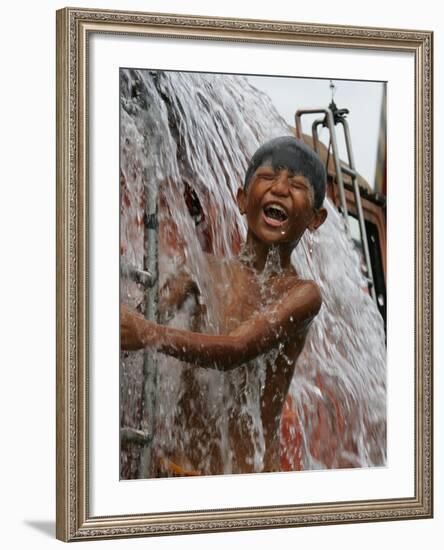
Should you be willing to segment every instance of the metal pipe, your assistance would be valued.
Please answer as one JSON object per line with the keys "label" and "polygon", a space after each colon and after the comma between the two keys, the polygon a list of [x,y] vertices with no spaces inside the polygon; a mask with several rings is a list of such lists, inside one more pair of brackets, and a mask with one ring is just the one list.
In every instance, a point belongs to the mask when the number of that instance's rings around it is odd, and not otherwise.
{"label": "metal pipe", "polygon": [[[301,120],[301,116],[303,115],[310,114],[319,114],[321,113],[326,114],[327,109],[323,108],[311,108],[313,109],[309,109],[297,110],[295,116],[296,135],[299,139],[303,139]],[[322,123],[324,122],[322,119]]]}
{"label": "metal pipe", "polygon": [[144,431],[129,427],[125,427],[120,429],[120,437],[122,442],[128,442],[140,444],[145,445],[151,442],[151,435]]}
{"label": "metal pipe", "polygon": [[343,180],[338,147],[336,136],[334,120],[332,111],[326,108],[327,122],[330,133],[334,161],[335,167],[335,172],[338,184],[340,198],[342,211],[345,221],[346,229],[349,236],[351,235],[348,218],[348,212],[346,200],[344,184]]}
{"label": "metal pipe", "polygon": [[345,225],[346,231],[349,236],[351,235],[348,219],[348,211],[346,201],[344,185],[343,181],[338,147],[336,137],[334,119],[331,109],[327,108],[315,108],[311,109],[297,110],[295,117],[296,133],[299,138],[302,139],[302,135],[301,116],[308,114],[318,114],[323,113],[326,117],[325,121],[330,132],[335,168],[336,177],[338,185],[341,207]]}
{"label": "metal pipe", "polygon": [[149,272],[132,265],[127,264],[125,265],[121,264],[120,271],[122,277],[126,277],[146,287],[151,287],[157,281],[153,274]]}
{"label": "metal pipe", "polygon": [[324,123],[324,119],[317,119],[313,122],[312,127],[312,131],[314,149],[319,156],[319,140],[318,127]]}
{"label": "metal pipe", "polygon": [[[333,155],[343,217],[348,235],[351,236],[349,223],[344,184],[342,174],[346,174],[351,177],[357,212],[366,269],[367,270],[366,277],[372,298],[376,301],[376,295],[372,270],[366,230],[358,180],[358,175],[356,171],[349,127],[344,115],[349,112],[345,110],[336,112],[336,120],[331,108],[323,109],[314,109],[298,110],[295,115],[296,129],[296,135],[302,140],[302,130],[301,119],[302,115],[308,114],[325,113],[325,120],[315,120],[312,125],[313,145],[315,150],[319,155],[319,144],[318,127],[320,124],[327,125],[330,133]],[[336,136],[335,125],[339,121],[343,126],[349,166],[341,166]]]}
{"label": "metal pipe", "polygon": [[374,282],[371,264],[371,260],[368,245],[367,234],[365,224],[365,222],[357,177],[353,152],[351,144],[351,140],[349,128],[347,121],[343,118],[339,121],[343,126],[348,157],[353,188],[355,199],[356,208],[357,210],[364,255],[367,271],[367,277],[370,281],[370,291],[373,299],[376,301],[376,294],[374,286]]}
{"label": "metal pipe", "polygon": [[344,165],[341,165],[341,168],[342,172],[351,177],[355,177],[356,178],[358,177],[358,173],[354,170]]}
{"label": "metal pipe", "polygon": [[302,132],[301,119],[301,115],[305,113],[304,112],[298,110],[295,115],[295,119],[296,135],[297,138],[302,140]]}
{"label": "metal pipe", "polygon": [[[158,274],[158,221],[157,217],[158,201],[158,190],[156,186],[145,173],[145,208],[144,257],[144,271],[153,274]],[[155,431],[156,417],[158,374],[157,363],[153,354],[145,350],[143,361],[143,387],[142,430],[148,434],[151,442]],[[145,287],[145,318],[154,322],[158,322],[158,279],[156,275],[154,282],[151,286]],[[143,479],[149,477],[153,474],[152,455],[152,443],[147,443],[142,450],[139,477]]]}

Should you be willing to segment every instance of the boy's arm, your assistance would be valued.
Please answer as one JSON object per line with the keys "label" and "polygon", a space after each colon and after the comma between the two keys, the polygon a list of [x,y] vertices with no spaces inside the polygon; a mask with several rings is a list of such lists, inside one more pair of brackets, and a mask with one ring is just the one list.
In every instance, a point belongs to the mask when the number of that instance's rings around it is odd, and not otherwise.
{"label": "boy's arm", "polygon": [[285,343],[288,339],[306,326],[318,312],[322,302],[319,289],[315,283],[310,281],[300,281],[280,300],[269,306],[261,312],[242,324],[228,335],[212,335],[186,331],[158,325],[148,321],[126,310],[122,310],[122,346],[126,349],[139,349],[143,347],[150,347],[181,360],[209,368],[218,368],[226,370],[236,367],[274,348],[281,343]]}

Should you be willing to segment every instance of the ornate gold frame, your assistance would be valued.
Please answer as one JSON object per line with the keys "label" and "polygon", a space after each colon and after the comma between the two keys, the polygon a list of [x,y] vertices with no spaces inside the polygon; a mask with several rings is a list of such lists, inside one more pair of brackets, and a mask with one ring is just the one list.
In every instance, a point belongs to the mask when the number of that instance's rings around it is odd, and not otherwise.
{"label": "ornate gold frame", "polygon": [[[410,519],[431,517],[433,508],[432,473],[432,64],[433,32],[248,20],[64,8],[57,12],[57,399],[57,480],[56,529],[58,538],[64,541],[135,536],[206,532],[371,521]],[[87,436],[88,432],[87,388],[88,369],[87,310],[88,291],[87,286],[87,162],[86,47],[88,35],[93,32],[102,32],[237,41],[402,51],[414,54],[416,71],[415,88],[415,187],[415,317],[415,496],[411,498],[305,505],[106,517],[91,517],[88,510]]]}

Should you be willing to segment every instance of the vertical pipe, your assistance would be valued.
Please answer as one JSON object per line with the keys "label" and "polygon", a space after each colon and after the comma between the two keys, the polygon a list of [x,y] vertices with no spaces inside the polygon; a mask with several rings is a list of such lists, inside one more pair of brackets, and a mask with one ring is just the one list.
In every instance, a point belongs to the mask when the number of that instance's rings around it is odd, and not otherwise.
{"label": "vertical pipe", "polygon": [[348,211],[346,201],[345,192],[342,174],[342,170],[340,164],[340,159],[335,129],[334,118],[331,109],[326,109],[327,124],[330,132],[336,176],[338,184],[341,206],[347,232],[350,237],[350,233],[351,234],[349,225],[348,216]]}
{"label": "vertical pipe", "polygon": [[376,301],[376,296],[370,256],[368,245],[367,235],[364,216],[362,206],[358,181],[357,181],[353,150],[352,150],[350,133],[348,124],[345,119],[341,119],[340,121],[343,127],[349,163],[349,165],[353,172],[351,176],[353,185],[353,188],[360,229],[361,239],[363,247],[364,255],[367,271],[367,277],[370,282],[370,291],[373,299]]}
{"label": "vertical pipe", "polygon": [[322,125],[323,123],[323,119],[318,119],[313,122],[312,126],[312,130],[313,144],[315,152],[319,155],[319,143],[318,126]]}
{"label": "vertical pipe", "polygon": [[315,114],[324,113],[326,117],[327,126],[330,132],[336,176],[338,186],[342,212],[345,224],[346,231],[349,236],[351,235],[348,219],[348,211],[347,207],[343,180],[338,147],[336,138],[334,117],[331,109],[320,108],[320,109],[297,110],[295,115],[296,135],[299,139],[302,139],[302,135],[301,116],[305,114]]}
{"label": "vertical pipe", "polygon": [[[152,284],[145,286],[145,318],[152,321],[158,322],[158,192],[157,185],[145,174],[145,220],[144,243],[144,269],[153,275]],[[141,458],[139,476],[141,479],[153,476],[152,451],[152,443],[156,422],[156,408],[158,377],[156,360],[151,352],[145,351],[143,361],[143,390],[142,429],[150,435],[150,442],[146,443],[141,452]]]}
{"label": "vertical pipe", "polygon": [[297,111],[295,116],[296,136],[298,139],[302,139],[302,132],[301,119],[301,115],[304,113],[301,111]]}

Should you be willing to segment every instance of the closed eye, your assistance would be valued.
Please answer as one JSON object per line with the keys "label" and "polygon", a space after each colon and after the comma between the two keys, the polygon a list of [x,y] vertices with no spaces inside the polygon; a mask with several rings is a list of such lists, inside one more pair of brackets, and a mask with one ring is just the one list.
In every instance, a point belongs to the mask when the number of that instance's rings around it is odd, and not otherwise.
{"label": "closed eye", "polygon": [[272,181],[276,179],[276,174],[270,173],[259,173],[261,174],[257,174],[257,178],[260,179],[268,181]]}
{"label": "closed eye", "polygon": [[307,190],[309,189],[309,185],[308,187],[307,184],[299,179],[293,178],[292,177],[289,181],[292,187],[299,189]]}

